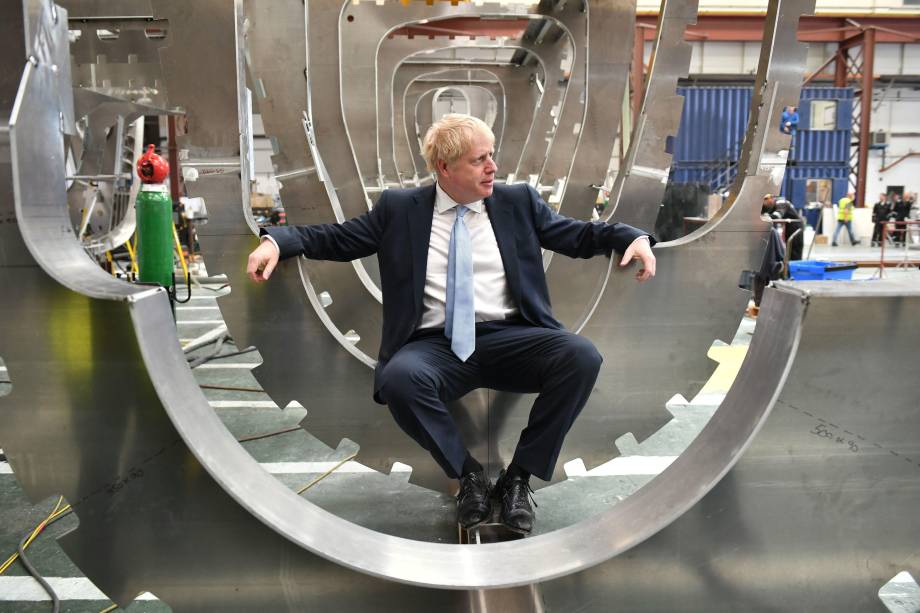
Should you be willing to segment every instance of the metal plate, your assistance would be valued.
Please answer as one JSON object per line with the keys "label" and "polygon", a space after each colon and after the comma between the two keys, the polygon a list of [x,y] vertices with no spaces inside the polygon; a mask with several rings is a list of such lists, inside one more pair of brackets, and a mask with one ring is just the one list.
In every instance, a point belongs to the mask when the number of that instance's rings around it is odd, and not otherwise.
{"label": "metal plate", "polygon": [[[689,610],[788,610],[803,606],[814,611],[873,610],[878,585],[916,555],[917,456],[919,428],[913,402],[910,353],[920,340],[913,322],[920,306],[917,289],[886,285],[788,285],[766,294],[758,330],[736,385],[698,439],[664,472],[625,502],[575,526],[523,541],[469,548],[407,541],[354,527],[305,503],[261,469],[227,433],[197,389],[170,328],[171,318],[163,292],[125,285],[97,269],[67,231],[57,82],[47,62],[29,66],[11,132],[16,215],[22,242],[41,266],[15,272],[20,294],[3,293],[2,350],[17,388],[1,401],[0,434],[14,468],[34,496],[62,490],[77,508],[81,526],[62,543],[94,582],[123,605],[142,589],[151,589],[178,610],[299,610],[331,606],[348,610],[465,610],[471,603],[462,591],[411,588],[398,582],[453,588],[490,587],[540,581],[547,607],[563,610],[669,610],[677,603]],[[331,566],[295,545],[320,552],[347,567],[396,581],[386,582]],[[822,435],[829,426],[870,444],[857,448]],[[743,185],[735,206],[769,180],[755,174]],[[869,386],[851,373],[882,364]],[[748,227],[736,218],[732,208],[717,226]],[[13,284],[12,270],[3,259],[3,288]],[[840,348],[860,347],[859,362]],[[627,556],[590,566],[635,546]],[[113,368],[125,389],[109,385]],[[98,445],[99,427],[106,426],[106,445]],[[100,542],[111,545],[110,555],[99,555]],[[25,321],[39,322],[24,339]],[[840,330],[839,319],[861,323]],[[188,445],[206,474],[181,446]],[[113,418],[110,407],[117,402],[123,410]],[[146,552],[126,561],[124,551]]]}

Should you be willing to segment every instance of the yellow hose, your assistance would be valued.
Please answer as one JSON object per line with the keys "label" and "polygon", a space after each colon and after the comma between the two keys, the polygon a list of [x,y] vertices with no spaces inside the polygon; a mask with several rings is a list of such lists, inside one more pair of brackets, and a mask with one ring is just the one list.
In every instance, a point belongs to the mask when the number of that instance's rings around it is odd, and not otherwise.
{"label": "yellow hose", "polygon": [[108,263],[110,267],[110,271],[113,276],[116,276],[116,268],[110,251],[106,251],[105,256]]}
{"label": "yellow hose", "polygon": [[124,244],[129,254],[132,266],[132,270],[136,273],[138,273],[138,264],[137,264],[135,248],[133,247],[130,239]]}
{"label": "yellow hose", "polygon": [[173,234],[176,250],[180,259],[180,260],[184,275],[184,279],[189,280],[189,271],[182,247],[179,239],[177,230],[174,223],[172,226]]}

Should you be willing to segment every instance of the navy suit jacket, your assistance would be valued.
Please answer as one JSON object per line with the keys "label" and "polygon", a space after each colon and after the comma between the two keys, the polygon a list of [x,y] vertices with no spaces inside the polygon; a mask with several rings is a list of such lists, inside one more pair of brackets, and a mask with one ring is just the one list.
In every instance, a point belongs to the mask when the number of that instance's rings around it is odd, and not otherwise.
{"label": "navy suit jacket", "polygon": [[[374,386],[374,398],[379,402],[380,373],[392,357],[406,342],[417,328],[423,313],[423,296],[436,190],[434,185],[413,189],[385,190],[371,212],[340,224],[319,224],[303,226],[265,228],[262,232],[271,236],[278,243],[281,259],[302,255],[312,259],[346,261],[378,254],[383,302],[383,329]],[[534,326],[558,329],[564,328],[553,316],[544,271],[541,247],[572,257],[587,258],[615,250],[622,253],[632,241],[646,233],[627,225],[579,221],[559,215],[544,202],[533,188],[526,184],[504,185],[495,184],[492,195],[484,200],[500,252],[510,293],[521,317]]]}

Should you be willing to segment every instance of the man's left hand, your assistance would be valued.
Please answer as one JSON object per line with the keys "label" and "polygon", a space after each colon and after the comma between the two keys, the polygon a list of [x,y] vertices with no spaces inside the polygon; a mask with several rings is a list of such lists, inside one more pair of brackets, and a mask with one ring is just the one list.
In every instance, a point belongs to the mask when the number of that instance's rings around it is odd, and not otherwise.
{"label": "man's left hand", "polygon": [[640,238],[633,241],[626,250],[623,255],[620,262],[620,267],[627,267],[633,260],[637,259],[641,261],[642,266],[636,273],[636,280],[641,283],[650,279],[655,276],[656,266],[656,259],[651,248],[650,241],[645,238]]}

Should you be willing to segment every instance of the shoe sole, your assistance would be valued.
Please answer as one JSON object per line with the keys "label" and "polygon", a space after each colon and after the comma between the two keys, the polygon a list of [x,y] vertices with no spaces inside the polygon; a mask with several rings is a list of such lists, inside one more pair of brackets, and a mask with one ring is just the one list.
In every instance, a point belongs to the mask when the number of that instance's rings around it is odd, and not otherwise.
{"label": "shoe sole", "polygon": [[471,530],[476,528],[484,524],[491,523],[491,519],[493,514],[494,507],[490,505],[488,510],[485,514],[485,517],[481,520],[469,526],[464,526],[458,519],[457,522],[460,527],[465,530]]}
{"label": "shoe sole", "polygon": [[517,534],[522,534],[520,535],[526,536],[530,535],[532,531],[532,527],[530,530],[526,530],[519,528],[514,527],[502,521],[502,525],[508,530]]}
{"label": "shoe sole", "polygon": [[460,525],[461,529],[468,531],[476,529],[485,524],[489,523],[488,520],[483,520],[468,527],[464,526],[458,522],[458,525]]}

